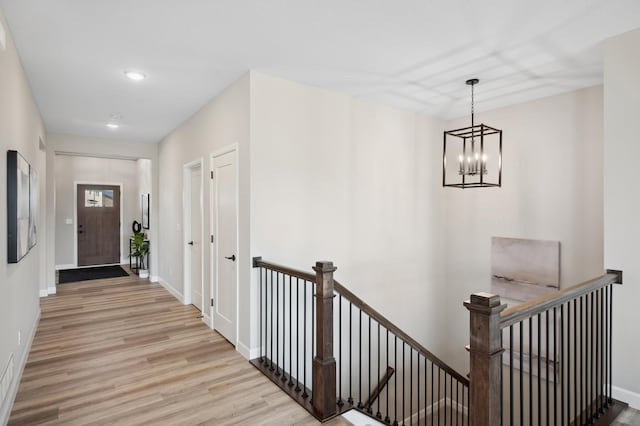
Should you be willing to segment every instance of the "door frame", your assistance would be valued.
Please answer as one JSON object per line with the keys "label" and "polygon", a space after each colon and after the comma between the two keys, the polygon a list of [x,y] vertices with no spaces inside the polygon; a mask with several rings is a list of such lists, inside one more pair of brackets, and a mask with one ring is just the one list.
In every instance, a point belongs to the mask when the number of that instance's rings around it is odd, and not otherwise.
{"label": "door frame", "polygon": [[[124,214],[123,185],[122,183],[88,181],[74,181],[74,224],[73,222],[74,230],[74,268],[78,268],[78,235],[77,231],[78,227],[77,220],[78,222],[77,211],[77,195],[78,185],[97,185],[118,186],[120,189],[120,223],[119,227],[120,253],[118,263],[119,265],[123,264],[123,242],[124,238],[123,227]],[[90,265],[88,266],[84,266],[81,268],[98,266],[100,265]]]}
{"label": "door frame", "polygon": [[204,292],[204,230],[204,202],[203,198],[204,192],[204,160],[201,156],[200,158],[184,164],[183,168],[183,266],[183,302],[186,306],[192,303],[191,296],[191,262],[192,260],[191,251],[186,249],[187,244],[191,235],[191,171],[199,167],[201,171],[200,194],[200,203],[201,239],[202,243],[201,248],[201,298],[202,314],[205,315]]}
{"label": "door frame", "polygon": [[[235,181],[236,203],[235,209],[236,217],[236,232],[235,236],[236,242],[236,296],[235,341],[230,343],[237,347],[237,343],[239,334],[239,303],[240,273],[243,260],[240,255],[239,234],[240,223],[239,220],[239,169],[239,147],[238,143],[233,143],[211,153],[210,156],[210,168],[211,174],[210,185],[210,227],[212,236],[216,236],[211,244],[210,257],[210,295],[212,299],[217,285],[215,272],[218,268],[217,259],[218,250],[217,239],[218,232],[216,196],[213,175],[215,158],[233,152],[236,171]],[[211,329],[215,329],[214,318],[214,308],[209,302],[209,313],[211,321],[210,325]]]}

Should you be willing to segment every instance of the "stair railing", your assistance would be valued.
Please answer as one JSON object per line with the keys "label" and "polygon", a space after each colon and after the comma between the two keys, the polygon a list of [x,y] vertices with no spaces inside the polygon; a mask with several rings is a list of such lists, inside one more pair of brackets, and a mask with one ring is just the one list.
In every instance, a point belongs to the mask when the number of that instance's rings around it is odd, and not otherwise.
{"label": "stair railing", "polygon": [[575,425],[594,424],[600,421],[608,425],[606,418],[613,418],[625,406],[612,398],[612,330],[613,284],[622,284],[622,271],[608,271],[606,275],[508,309],[501,302],[499,296],[486,293],[473,294],[464,304],[470,312],[470,407],[471,425],[481,426],[538,424],[543,425]]}
{"label": "stair railing", "polygon": [[336,269],[331,262],[315,262],[314,274],[253,258],[253,266],[258,269],[258,302],[260,355],[250,362],[318,419],[323,422],[352,408],[388,424],[468,425],[469,381],[334,279],[332,274]]}
{"label": "stair railing", "polygon": [[467,378],[457,372],[377,311],[335,280],[334,289],[337,295],[334,319],[338,336],[333,346],[337,348],[338,382],[338,404],[348,403],[361,412],[388,424],[463,425],[467,425],[469,420],[467,406],[469,398]]}

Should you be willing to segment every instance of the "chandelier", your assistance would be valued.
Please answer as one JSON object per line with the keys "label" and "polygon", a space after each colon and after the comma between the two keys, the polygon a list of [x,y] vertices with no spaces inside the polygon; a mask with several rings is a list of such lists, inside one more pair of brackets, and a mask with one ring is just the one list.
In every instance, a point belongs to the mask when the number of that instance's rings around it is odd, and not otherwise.
{"label": "chandelier", "polygon": [[[495,187],[500,187],[502,182],[502,131],[484,124],[475,124],[474,115],[474,86],[480,81],[476,78],[467,80],[466,84],[471,86],[471,126],[444,132],[443,161],[443,186],[460,188]],[[446,168],[448,162],[456,164],[457,167]]]}

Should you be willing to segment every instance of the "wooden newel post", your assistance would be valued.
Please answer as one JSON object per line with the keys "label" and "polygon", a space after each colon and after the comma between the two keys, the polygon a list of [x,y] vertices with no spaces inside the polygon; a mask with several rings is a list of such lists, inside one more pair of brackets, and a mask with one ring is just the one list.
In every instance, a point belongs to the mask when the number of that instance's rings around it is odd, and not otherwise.
{"label": "wooden newel post", "polygon": [[332,262],[324,261],[318,261],[313,269],[316,273],[316,352],[312,366],[312,391],[313,407],[320,419],[324,420],[336,414],[336,363],[333,352],[333,301],[334,291],[333,272],[337,269]]}
{"label": "wooden newel post", "polygon": [[502,366],[502,356],[503,349],[501,343],[500,313],[507,307],[501,303],[499,296],[486,293],[472,294],[469,301],[465,301],[464,304],[470,312],[470,373],[469,418],[471,426],[492,426],[500,424],[501,410],[500,392],[502,384],[500,378],[500,373]]}

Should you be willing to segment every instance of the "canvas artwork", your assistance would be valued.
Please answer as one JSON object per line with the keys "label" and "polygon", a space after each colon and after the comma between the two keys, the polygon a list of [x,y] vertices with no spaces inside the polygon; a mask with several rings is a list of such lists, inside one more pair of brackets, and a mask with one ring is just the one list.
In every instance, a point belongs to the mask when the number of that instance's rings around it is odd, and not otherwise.
{"label": "canvas artwork", "polygon": [[7,151],[7,196],[8,248],[7,259],[9,263],[17,263],[26,255],[30,248],[29,243],[30,195],[29,191],[30,167],[28,162],[16,151]]}
{"label": "canvas artwork", "polygon": [[516,301],[525,302],[559,290],[560,270],[560,241],[552,241],[497,237],[493,237],[491,248],[491,291],[505,298]]}
{"label": "canvas artwork", "polygon": [[34,168],[30,166],[29,183],[30,190],[29,195],[30,200],[29,201],[30,205],[29,212],[29,221],[28,244],[29,248],[31,248],[37,244],[37,230],[39,206],[39,190],[38,173]]}

